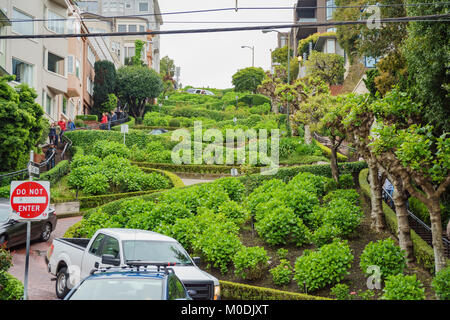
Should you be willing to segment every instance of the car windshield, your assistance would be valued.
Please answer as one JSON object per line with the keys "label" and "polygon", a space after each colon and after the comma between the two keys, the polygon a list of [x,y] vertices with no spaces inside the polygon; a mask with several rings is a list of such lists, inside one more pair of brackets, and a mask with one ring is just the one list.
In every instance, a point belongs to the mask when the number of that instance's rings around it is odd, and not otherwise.
{"label": "car windshield", "polygon": [[135,279],[110,278],[89,279],[85,281],[80,285],[69,299],[70,300],[162,300],[163,294],[162,295],[163,281],[160,279],[149,279],[140,277]]}
{"label": "car windshield", "polygon": [[125,260],[160,262],[174,263],[184,265],[192,265],[192,262],[190,258],[183,248],[177,242],[153,241],[123,241],[123,247]]}
{"label": "car windshield", "polygon": [[9,207],[8,205],[0,204],[0,223],[7,222],[9,219],[10,212]]}

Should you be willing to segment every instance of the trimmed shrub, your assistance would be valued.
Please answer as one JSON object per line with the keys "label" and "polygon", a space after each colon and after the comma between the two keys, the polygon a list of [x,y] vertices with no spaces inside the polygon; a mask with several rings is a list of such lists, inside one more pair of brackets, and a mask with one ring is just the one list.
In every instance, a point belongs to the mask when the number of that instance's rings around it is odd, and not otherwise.
{"label": "trimmed shrub", "polygon": [[84,121],[98,121],[98,116],[96,115],[78,115],[74,118],[76,119]]}
{"label": "trimmed shrub", "polygon": [[450,266],[447,267],[437,272],[432,282],[432,287],[440,300],[450,300]]}
{"label": "trimmed shrub", "polygon": [[349,292],[349,286],[345,284],[338,284],[331,288],[330,293],[334,296],[335,296],[337,300],[351,300],[351,296]]}
{"label": "trimmed shrub", "polygon": [[294,278],[297,282],[300,289],[302,290],[305,285],[308,291],[318,290],[328,285],[331,285],[337,283],[343,279],[345,275],[348,275],[354,258],[347,241],[334,241],[333,243],[325,245],[315,251],[308,250],[304,250],[303,255],[298,258],[295,263],[295,273]]}
{"label": "trimmed shrub", "polygon": [[406,266],[405,252],[397,246],[396,246],[393,240],[389,238],[390,239],[381,240],[367,244],[360,257],[360,267],[363,273],[367,273],[368,268],[371,266],[378,266],[380,269],[382,279],[386,279],[388,276],[393,275],[402,274]]}
{"label": "trimmed shrub", "polygon": [[245,196],[245,191],[246,193],[245,187],[242,182],[234,178],[222,178],[215,181],[213,182],[218,185],[226,191],[230,199],[234,201],[239,202],[243,200]]}
{"label": "trimmed shrub", "polygon": [[279,248],[277,251],[277,254],[280,260],[285,259],[287,259],[288,253],[288,249],[283,248]]}
{"label": "trimmed shrub", "polygon": [[94,173],[96,174],[86,176],[84,177],[83,190],[85,193],[95,195],[101,194],[105,194],[108,190],[110,186],[107,177],[100,173]]}
{"label": "trimmed shrub", "polygon": [[334,199],[328,203],[324,212],[322,219],[322,223],[325,225],[329,225],[338,227],[341,231],[343,236],[349,235],[356,231],[357,228],[360,224],[364,214],[360,207],[354,205],[345,199]]}
{"label": "trimmed shrub", "polygon": [[19,300],[23,298],[24,292],[24,287],[21,281],[5,271],[0,271],[0,300]]}
{"label": "trimmed shrub", "polygon": [[261,278],[267,270],[268,266],[268,262],[269,258],[266,251],[263,247],[247,247],[243,246],[235,255],[233,258],[233,261],[235,269],[235,274],[243,279],[250,280],[256,280]]}
{"label": "trimmed shrub", "polygon": [[302,220],[296,216],[293,210],[287,207],[281,206],[267,213],[259,220],[255,224],[255,228],[262,239],[270,245],[275,245],[291,243],[301,246],[310,242],[311,233],[309,229],[304,225]]}
{"label": "trimmed shrub", "polygon": [[425,290],[422,283],[417,278],[415,274],[410,276],[401,274],[388,276],[385,282],[385,286],[383,290],[384,293],[381,299],[386,300],[423,300],[426,298],[425,294]]}
{"label": "trimmed shrub", "polygon": [[291,282],[293,274],[293,268],[288,260],[284,259],[280,259],[280,264],[273,268],[269,270],[270,274],[272,275],[272,279],[274,283],[275,284],[281,286],[289,284]]}
{"label": "trimmed shrub", "polygon": [[129,158],[131,153],[127,146],[122,143],[112,141],[100,140],[93,145],[92,154],[102,159],[108,156],[113,154],[119,156],[117,157]]}
{"label": "trimmed shrub", "polygon": [[240,205],[234,201],[224,202],[221,206],[218,207],[218,213],[222,213],[224,215],[229,219],[233,221],[238,225],[243,223],[248,219],[249,215],[248,211]]}
{"label": "trimmed shrub", "polygon": [[344,174],[339,176],[339,186],[343,189],[350,189],[354,188],[354,185],[353,176],[349,174]]}
{"label": "trimmed shrub", "polygon": [[328,203],[333,200],[338,199],[344,199],[355,205],[359,205],[359,195],[357,191],[353,189],[338,189],[328,193],[327,195],[323,197],[323,201],[324,203]]}
{"label": "trimmed shrub", "polygon": [[340,239],[340,238],[342,234],[342,230],[338,227],[334,225],[326,224],[324,224],[316,230],[314,232],[312,236],[312,242],[318,247],[320,247],[328,243],[332,242],[336,239]]}

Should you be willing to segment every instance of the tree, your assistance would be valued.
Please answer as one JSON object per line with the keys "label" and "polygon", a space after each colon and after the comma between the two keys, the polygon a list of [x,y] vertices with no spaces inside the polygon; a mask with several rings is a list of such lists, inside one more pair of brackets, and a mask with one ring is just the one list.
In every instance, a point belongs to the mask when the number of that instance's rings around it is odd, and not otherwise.
{"label": "tree", "polygon": [[278,114],[279,110],[279,102],[280,104],[279,96],[275,93],[276,91],[277,86],[281,84],[282,82],[280,78],[278,78],[276,73],[272,74],[272,73],[267,71],[266,76],[262,82],[257,88],[257,92],[270,98],[271,102],[272,110],[273,113]]}
{"label": "tree", "polygon": [[108,95],[115,92],[116,88],[116,72],[115,67],[113,63],[109,61],[104,60],[102,61],[96,61],[94,65],[95,75],[94,81],[93,96],[94,103],[93,107],[91,111],[92,114],[100,115],[104,112],[109,112],[108,108],[105,108],[105,104],[108,100]]}
{"label": "tree", "polygon": [[135,118],[139,118],[143,117],[145,110],[145,105],[149,99],[153,99],[159,96],[163,89],[163,83],[157,72],[147,67],[139,66],[123,66],[117,72],[117,94],[119,99],[126,103],[129,109],[129,113]]}
{"label": "tree", "polygon": [[318,77],[330,85],[342,84],[343,83],[345,70],[344,65],[345,62],[343,57],[337,54],[331,54],[313,51],[308,60],[304,63],[309,73],[314,77]]}
{"label": "tree", "polygon": [[410,96],[397,90],[392,90],[381,100],[375,101],[372,106],[378,121],[374,134],[374,140],[370,145],[380,162],[386,165],[389,173],[397,175],[402,182],[402,186],[412,195],[424,203],[430,214],[435,262],[436,273],[447,266],[442,239],[442,228],[440,198],[450,185],[450,138],[448,132],[438,136],[434,136],[432,125],[420,125],[417,117],[424,115],[422,106],[418,103],[413,103],[414,99]]}
{"label": "tree", "polygon": [[[427,108],[424,111],[425,120],[434,126],[435,134],[440,135],[441,133],[450,131],[450,73],[449,69],[450,65],[450,29],[447,22],[410,22],[408,26],[408,35],[403,48],[403,52],[408,70],[410,91],[417,100]],[[448,13],[448,6],[439,5],[415,6],[408,6],[407,12],[409,16],[443,14]],[[413,4],[421,1],[411,0],[407,2]],[[431,4],[439,1],[433,0],[428,3]]]}
{"label": "tree", "polygon": [[160,64],[160,74],[164,83],[163,97],[164,96],[165,96],[167,92],[175,90],[175,82],[174,78],[176,70],[176,67],[174,61],[167,56],[166,56],[161,59]]}
{"label": "tree", "polygon": [[[275,63],[279,63],[282,65],[283,65],[287,66],[288,56],[288,47],[287,45],[283,47],[273,50],[271,55],[272,57],[272,61]],[[290,53],[290,57],[292,60],[293,56],[293,51],[291,48]]]}
{"label": "tree", "polygon": [[254,67],[250,67],[248,68],[242,69],[233,75],[232,79],[232,83],[235,87],[235,91],[241,92],[246,91],[251,91],[252,93],[256,93],[257,88],[262,82],[266,75],[263,69]]}
{"label": "tree", "polygon": [[20,85],[14,88],[7,83],[14,80],[16,76],[5,76],[0,78],[0,160],[0,171],[5,172],[24,168],[29,159],[29,154],[30,150],[35,148],[41,137],[44,126],[43,111],[42,107],[35,102],[37,95],[34,89],[24,84]]}
{"label": "tree", "polygon": [[[357,57],[363,56],[376,57],[381,57],[399,48],[406,37],[406,27],[407,23],[387,23],[382,26],[378,27],[368,24],[371,26],[361,24],[355,25],[345,25],[337,26],[337,38],[340,44],[349,56],[351,63],[355,62]],[[375,11],[367,7],[365,13],[361,10],[363,6],[373,5],[373,2],[366,0],[335,0],[338,7],[334,13],[333,18],[338,21],[348,21],[365,20],[374,21],[375,15]],[[403,6],[403,0],[380,0],[376,2],[381,5],[388,4],[392,4],[395,6],[379,6],[380,18],[406,17],[406,13],[405,6]]]}

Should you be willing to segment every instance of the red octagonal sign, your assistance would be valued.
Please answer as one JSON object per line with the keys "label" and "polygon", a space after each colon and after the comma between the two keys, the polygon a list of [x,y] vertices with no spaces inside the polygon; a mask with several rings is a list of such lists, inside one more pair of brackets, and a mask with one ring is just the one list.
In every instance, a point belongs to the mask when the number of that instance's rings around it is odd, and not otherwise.
{"label": "red octagonal sign", "polygon": [[47,181],[32,182],[34,181],[13,181],[11,184],[10,202],[12,211],[18,215],[20,219],[31,219],[29,220],[43,219],[47,218],[49,203],[50,191],[50,183]]}

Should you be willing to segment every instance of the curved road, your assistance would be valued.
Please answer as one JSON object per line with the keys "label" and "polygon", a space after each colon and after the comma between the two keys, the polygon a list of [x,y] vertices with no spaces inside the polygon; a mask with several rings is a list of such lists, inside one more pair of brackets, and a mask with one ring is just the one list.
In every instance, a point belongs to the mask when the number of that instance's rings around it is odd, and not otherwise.
{"label": "curved road", "polygon": [[[28,283],[28,292],[29,300],[53,300],[57,299],[55,292],[55,282],[50,280],[54,277],[48,273],[45,258],[47,250],[50,246],[54,238],[58,238],[62,237],[67,229],[74,224],[82,219],[80,215],[79,217],[75,217],[58,219],[56,228],[52,233],[51,237],[48,242],[42,242],[32,241],[30,248],[29,270]],[[13,267],[10,268],[8,272],[23,282],[24,281],[24,277],[26,250],[25,244],[10,249],[13,256]]]}

